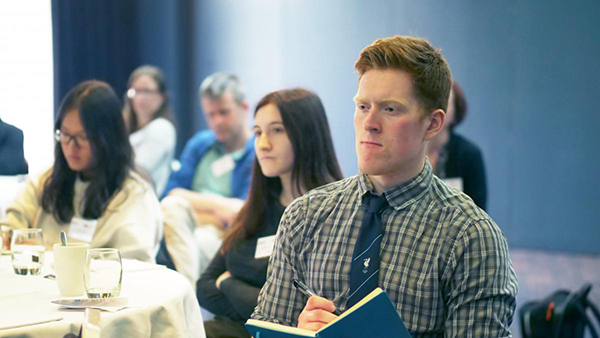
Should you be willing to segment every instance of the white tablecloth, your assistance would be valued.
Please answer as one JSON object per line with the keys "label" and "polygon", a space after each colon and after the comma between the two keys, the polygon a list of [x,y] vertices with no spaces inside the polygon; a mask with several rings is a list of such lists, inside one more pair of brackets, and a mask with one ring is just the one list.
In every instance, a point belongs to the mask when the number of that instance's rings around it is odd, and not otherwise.
{"label": "white tablecloth", "polygon": [[[205,337],[202,318],[196,297],[188,281],[180,274],[161,266],[130,260],[123,260],[123,275],[121,296],[129,299],[129,307],[113,313],[101,311],[101,337]],[[43,324],[25,326],[20,328],[0,330],[0,337],[62,337],[69,332],[78,334],[84,318],[84,310],[63,309],[49,301],[61,298],[55,281],[42,277],[52,272],[52,253],[47,253],[43,271],[40,276],[18,276],[13,273],[10,256],[0,256],[0,328],[9,326],[59,318],[64,319]]]}

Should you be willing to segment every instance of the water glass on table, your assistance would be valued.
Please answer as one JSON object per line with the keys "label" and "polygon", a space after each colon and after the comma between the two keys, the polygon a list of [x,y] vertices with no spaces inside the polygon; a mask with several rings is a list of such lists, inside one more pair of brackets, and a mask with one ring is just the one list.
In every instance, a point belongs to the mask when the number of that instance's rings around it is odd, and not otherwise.
{"label": "water glass on table", "polygon": [[84,268],[84,278],[85,290],[88,298],[103,298],[116,297],[120,296],[122,276],[122,265],[120,252],[116,249],[110,248],[95,248],[87,250],[86,260]]}
{"label": "water glass on table", "polygon": [[15,273],[19,275],[39,275],[43,266],[45,248],[44,243],[42,229],[17,229],[12,231],[11,247],[12,263]]}

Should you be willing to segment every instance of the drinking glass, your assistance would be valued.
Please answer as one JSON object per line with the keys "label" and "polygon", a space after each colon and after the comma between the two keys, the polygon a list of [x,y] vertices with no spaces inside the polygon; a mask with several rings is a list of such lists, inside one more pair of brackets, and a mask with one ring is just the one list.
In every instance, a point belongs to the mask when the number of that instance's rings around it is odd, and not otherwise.
{"label": "drinking glass", "polygon": [[17,229],[12,231],[11,248],[12,262],[15,273],[19,275],[39,275],[43,266],[45,248],[44,243],[42,229],[37,229]]}
{"label": "drinking glass", "polygon": [[122,265],[120,252],[116,249],[110,248],[95,248],[87,250],[85,267],[84,268],[84,280],[85,288],[88,298],[103,298],[116,297],[120,296],[122,276]]}

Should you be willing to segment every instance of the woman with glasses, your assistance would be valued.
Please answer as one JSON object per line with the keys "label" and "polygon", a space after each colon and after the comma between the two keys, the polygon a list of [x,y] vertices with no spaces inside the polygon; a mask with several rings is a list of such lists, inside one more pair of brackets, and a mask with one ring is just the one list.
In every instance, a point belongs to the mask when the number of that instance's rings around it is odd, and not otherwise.
{"label": "woman with glasses", "polygon": [[280,219],[286,206],[309,190],[342,178],[335,153],[324,108],[318,95],[303,89],[293,89],[273,92],[265,96],[258,104],[255,112],[253,129],[255,136],[254,144],[256,155],[248,198],[229,229],[221,248],[197,283],[197,296],[201,306],[216,315],[215,319],[204,323],[207,337],[250,337],[243,324],[250,316],[256,306],[259,292],[266,280],[268,263]]}
{"label": "woman with glasses", "polygon": [[60,243],[60,232],[65,231],[70,242],[88,242],[91,247],[107,247],[119,249],[123,257],[153,262],[163,230],[159,203],[153,190],[132,168],[133,155],[121,113],[119,99],[107,83],[96,81],[85,81],[73,88],[62,101],[55,124],[55,160],[53,166],[40,176],[31,178],[12,205],[7,209],[6,216],[0,223],[15,228],[42,228],[46,247],[51,248],[53,244]]}
{"label": "woman with glasses", "polygon": [[169,177],[174,156],[176,140],[176,131],[171,119],[171,111],[164,73],[157,67],[146,65],[138,68],[131,74],[128,83],[128,89],[125,96],[123,114],[126,124],[131,144],[134,150],[136,169],[150,182],[154,185],[157,195],[161,195]]}

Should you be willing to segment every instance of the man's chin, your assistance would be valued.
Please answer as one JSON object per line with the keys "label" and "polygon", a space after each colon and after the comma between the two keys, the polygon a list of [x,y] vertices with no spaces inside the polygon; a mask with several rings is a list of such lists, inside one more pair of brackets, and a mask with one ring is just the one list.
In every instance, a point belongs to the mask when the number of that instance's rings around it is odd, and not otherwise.
{"label": "man's chin", "polygon": [[367,175],[380,175],[385,173],[385,171],[379,166],[375,165],[372,163],[366,163],[366,161],[362,163],[359,162],[358,167],[360,172]]}
{"label": "man's chin", "polygon": [[226,143],[229,139],[228,134],[224,134],[222,135],[216,134],[215,136],[217,141],[221,142],[222,143]]}

